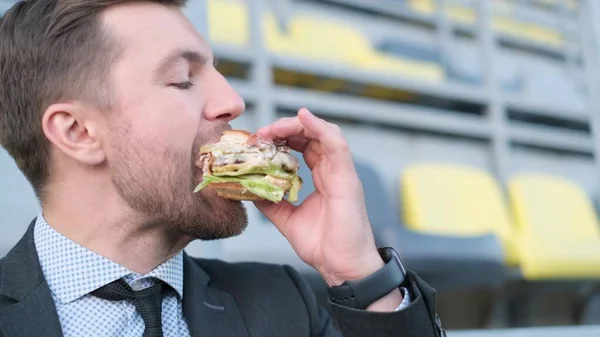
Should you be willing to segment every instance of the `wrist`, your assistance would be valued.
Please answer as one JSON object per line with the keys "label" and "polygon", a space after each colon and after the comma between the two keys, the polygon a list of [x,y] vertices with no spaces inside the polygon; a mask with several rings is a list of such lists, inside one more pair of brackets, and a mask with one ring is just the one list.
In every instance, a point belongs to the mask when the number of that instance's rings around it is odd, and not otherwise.
{"label": "wrist", "polygon": [[354,265],[354,269],[346,269],[347,273],[339,273],[333,274],[321,273],[328,285],[329,300],[335,304],[363,310],[391,312],[396,310],[402,302],[403,296],[399,288],[406,282],[406,271],[400,258],[395,250],[390,247],[382,247],[377,250],[378,257],[366,259],[364,263]]}
{"label": "wrist", "polygon": [[393,312],[399,307],[402,302],[404,298],[400,289],[401,288],[397,288],[393,290],[387,295],[377,300],[368,306],[366,310],[368,311],[383,312]]}
{"label": "wrist", "polygon": [[355,281],[360,280],[374,273],[385,265],[385,263],[379,254],[376,252],[370,257],[362,260],[362,261],[347,265],[340,268],[336,268],[337,272],[330,272],[324,271],[320,273],[325,282],[330,286],[339,286],[345,282],[350,281]]}

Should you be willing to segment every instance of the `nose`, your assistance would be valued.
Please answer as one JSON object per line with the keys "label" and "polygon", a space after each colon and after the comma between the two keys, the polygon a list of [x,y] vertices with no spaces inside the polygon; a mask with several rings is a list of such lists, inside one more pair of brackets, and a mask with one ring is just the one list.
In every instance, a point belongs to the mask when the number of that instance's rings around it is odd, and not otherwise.
{"label": "nose", "polygon": [[242,97],[235,91],[224,77],[217,71],[213,69],[209,85],[205,88],[209,97],[204,112],[204,119],[214,121],[218,120],[228,122],[240,116],[245,109],[245,103]]}

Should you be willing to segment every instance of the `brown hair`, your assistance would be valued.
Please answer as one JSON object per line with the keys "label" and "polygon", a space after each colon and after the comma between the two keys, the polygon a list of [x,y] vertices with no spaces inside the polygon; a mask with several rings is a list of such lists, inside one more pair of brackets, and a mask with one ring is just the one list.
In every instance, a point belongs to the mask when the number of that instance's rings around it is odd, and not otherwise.
{"label": "brown hair", "polygon": [[[0,143],[14,159],[19,168],[32,185],[38,198],[42,199],[44,186],[51,173],[49,143],[43,132],[41,120],[45,109],[59,100],[83,100],[106,110],[111,110],[110,89],[106,88],[108,69],[118,56],[120,48],[101,25],[100,14],[110,6],[140,0],[30,0],[17,2],[0,20]],[[187,0],[146,0],[152,2],[181,7],[185,6]]]}

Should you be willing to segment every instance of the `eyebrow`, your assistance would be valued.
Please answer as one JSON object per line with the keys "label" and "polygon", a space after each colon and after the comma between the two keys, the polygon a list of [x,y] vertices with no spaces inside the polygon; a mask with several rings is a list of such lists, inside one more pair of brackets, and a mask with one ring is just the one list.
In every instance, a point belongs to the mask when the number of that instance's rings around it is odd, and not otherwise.
{"label": "eyebrow", "polygon": [[[192,64],[195,64],[199,66],[204,66],[209,61],[209,57],[204,54],[194,50],[175,50],[162,60],[160,62],[158,67],[155,71],[155,74],[158,75],[163,73],[167,71],[171,66],[179,61],[184,60]],[[217,59],[213,59],[213,63],[215,63]]]}

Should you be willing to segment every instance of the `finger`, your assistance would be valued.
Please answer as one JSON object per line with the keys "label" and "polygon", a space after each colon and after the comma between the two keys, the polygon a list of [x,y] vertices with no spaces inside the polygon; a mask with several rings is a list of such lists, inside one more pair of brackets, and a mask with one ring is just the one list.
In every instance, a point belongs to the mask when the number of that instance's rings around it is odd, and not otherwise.
{"label": "finger", "polygon": [[323,153],[322,146],[318,141],[302,136],[292,136],[287,139],[287,145],[293,150],[302,153],[304,160],[311,171],[315,165],[320,157]]}
{"label": "finger", "polygon": [[310,139],[316,139],[318,138],[316,134],[308,129],[301,123],[300,118],[298,116],[279,120],[278,122],[274,123],[267,127],[265,134],[270,138],[281,139],[288,139],[292,137],[304,137]]}
{"label": "finger", "polygon": [[268,139],[272,139],[275,138],[272,132],[271,133],[271,128],[273,125],[280,124],[284,124],[293,119],[297,119],[297,117],[285,117],[281,118],[269,125],[259,128],[256,132],[258,135]]}
{"label": "finger", "polygon": [[272,222],[285,237],[289,237],[287,235],[288,232],[287,227],[288,221],[291,215],[294,211],[297,206],[293,205],[288,200],[283,200],[278,203],[274,203],[267,201],[260,200],[262,201],[254,201],[254,204],[260,212],[264,214],[267,219]]}
{"label": "finger", "polygon": [[[352,156],[347,143],[342,134],[340,128],[336,125],[327,122],[315,116],[306,109],[301,109],[298,116],[299,120],[306,131],[303,133],[314,134],[321,144],[325,155],[329,157],[333,170],[353,168]],[[292,120],[286,124],[293,124]]]}
{"label": "finger", "polygon": [[306,109],[300,109],[297,117],[283,118],[274,123],[262,130],[263,134],[267,137],[273,139],[284,139],[293,140],[290,147],[295,150],[301,152],[306,152],[308,145],[314,141],[319,143],[319,146],[313,146],[315,150],[321,150],[319,154],[327,154],[331,160],[332,166],[331,168],[335,170],[346,170],[352,167],[353,163],[351,154],[338,126],[327,122],[315,116]]}
{"label": "finger", "polygon": [[306,149],[303,153],[303,158],[311,172],[320,159],[323,153],[322,147],[320,143],[316,141],[310,141]]}
{"label": "finger", "polygon": [[301,153],[305,152],[308,146],[312,139],[302,136],[292,136],[287,138],[287,145],[293,150]]}

